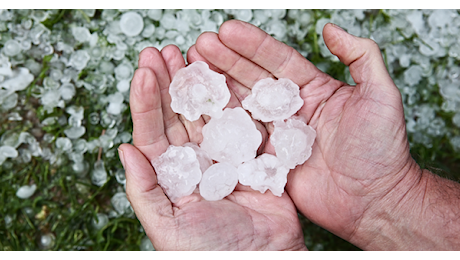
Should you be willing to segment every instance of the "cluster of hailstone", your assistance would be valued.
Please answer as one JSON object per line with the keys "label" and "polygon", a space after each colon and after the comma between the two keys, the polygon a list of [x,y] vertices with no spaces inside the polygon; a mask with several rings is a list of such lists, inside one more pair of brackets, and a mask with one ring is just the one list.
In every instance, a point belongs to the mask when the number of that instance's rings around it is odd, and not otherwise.
{"label": "cluster of hailstone", "polygon": [[[189,120],[196,120],[204,113],[212,117],[202,128],[203,140],[199,146],[188,143],[182,146],[170,146],[166,152],[152,162],[158,177],[158,182],[172,202],[176,202],[179,198],[192,194],[199,182],[199,194],[207,200],[213,201],[222,199],[230,194],[239,182],[263,193],[269,188],[275,196],[281,196],[287,181],[287,173],[297,165],[302,164],[310,157],[313,143],[317,133],[301,120],[292,117],[304,104],[299,94],[299,86],[288,79],[263,79],[256,83],[251,94],[242,102],[245,109],[251,111],[253,119],[242,107],[222,109],[228,104],[228,97],[221,101],[215,93],[229,92],[225,82],[225,77],[206,77],[202,75],[217,74],[202,62],[196,62],[178,71],[171,84],[171,106],[175,112],[183,114]],[[271,139],[277,155],[263,154],[256,158],[258,149],[262,142],[262,135],[256,128],[253,118],[267,122],[274,122],[275,131]],[[212,100],[211,109],[208,108],[207,99]],[[212,109],[215,113],[205,113]],[[212,160],[217,162],[212,165]],[[190,117],[191,112],[194,116]]]}

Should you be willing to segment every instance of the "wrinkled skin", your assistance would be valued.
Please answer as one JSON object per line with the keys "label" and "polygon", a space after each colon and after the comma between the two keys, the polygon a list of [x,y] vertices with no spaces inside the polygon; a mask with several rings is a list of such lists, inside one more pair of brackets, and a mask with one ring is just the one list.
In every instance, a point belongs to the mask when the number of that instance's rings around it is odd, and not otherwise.
{"label": "wrinkled skin", "polygon": [[[228,21],[223,24],[217,34],[211,32],[202,34],[187,53],[188,63],[200,60],[210,63],[210,68],[225,75],[232,94],[228,107],[240,106],[240,101],[250,93],[250,88],[259,80],[266,77],[289,78],[301,87],[300,94],[305,103],[298,113],[316,130],[317,136],[310,159],[290,172],[286,191],[280,199],[269,192],[261,194],[239,184],[234,192],[222,201],[206,202],[196,193],[172,205],[157,184],[154,171],[148,162],[166,150],[169,144],[180,145],[188,141],[201,142],[200,131],[208,117],[190,123],[170,111],[168,89],[169,83],[175,72],[185,65],[178,49],[171,45],[159,52],[151,47],[140,54],[139,66],[131,85],[131,110],[134,126],[134,147],[124,143],[120,148],[121,159],[126,170],[128,197],[138,217],[156,249],[187,250],[264,250],[305,249],[296,208],[309,219],[345,239],[359,246],[366,245],[355,237],[372,227],[367,219],[389,205],[394,192],[405,188],[418,179],[421,171],[410,156],[400,93],[387,73],[378,47],[373,41],[352,36],[332,24],[326,25],[322,34],[330,51],[349,67],[356,86],[350,86],[322,72],[292,48],[274,39],[256,27],[240,21]],[[256,123],[265,141],[258,152],[275,153],[268,139],[273,130],[273,125]]]}

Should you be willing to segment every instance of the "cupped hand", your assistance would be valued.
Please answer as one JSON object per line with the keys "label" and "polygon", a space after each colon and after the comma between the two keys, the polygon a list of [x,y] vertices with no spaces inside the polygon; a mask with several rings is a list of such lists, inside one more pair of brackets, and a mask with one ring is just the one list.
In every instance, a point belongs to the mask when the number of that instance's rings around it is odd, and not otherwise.
{"label": "cupped hand", "polygon": [[[296,209],[291,199],[286,193],[281,197],[275,197],[269,192],[262,194],[239,184],[233,193],[220,201],[206,201],[196,192],[172,204],[158,184],[155,172],[150,162],[165,152],[170,144],[181,145],[190,141],[199,143],[202,139],[201,129],[209,118],[204,118],[191,122],[173,112],[170,107],[171,100],[168,90],[172,78],[179,69],[185,67],[185,62],[179,49],[174,46],[167,46],[160,52],[154,48],[147,48],[140,53],[139,66],[131,83],[130,106],[133,123],[133,145],[123,144],[119,147],[119,155],[126,172],[126,193],[131,204],[146,233],[157,250],[299,250],[306,249]],[[228,107],[241,106],[233,93]],[[263,135],[267,136],[265,129],[259,122],[258,127]]]}
{"label": "cupped hand", "polygon": [[[200,60],[208,62],[213,68],[226,75],[229,87],[241,102],[251,91],[251,87],[259,80],[266,77],[289,78],[300,86],[300,94],[305,103],[298,113],[316,130],[317,136],[310,159],[290,172],[286,189],[297,207],[307,218],[347,240],[363,248],[367,245],[363,233],[373,229],[377,230],[382,223],[369,223],[373,216],[381,213],[382,208],[389,207],[420,178],[420,169],[410,155],[406,133],[402,102],[400,94],[386,70],[379,48],[372,40],[352,36],[334,24],[327,24],[323,31],[324,40],[331,52],[339,58],[348,67],[357,86],[351,86],[339,81],[322,72],[300,54],[292,48],[276,40],[255,26],[240,21],[232,20],[222,24],[218,34],[210,32],[202,34],[188,53],[189,62]],[[273,154],[273,147],[267,142],[266,151]],[[273,130],[271,124],[266,124],[269,135]]]}

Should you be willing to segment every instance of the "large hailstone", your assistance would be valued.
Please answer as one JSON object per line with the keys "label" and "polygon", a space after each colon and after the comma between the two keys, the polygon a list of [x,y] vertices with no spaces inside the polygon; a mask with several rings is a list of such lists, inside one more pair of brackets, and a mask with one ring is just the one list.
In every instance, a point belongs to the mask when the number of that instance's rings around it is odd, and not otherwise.
{"label": "large hailstone", "polygon": [[279,160],[283,162],[284,165],[290,169],[294,169],[298,165],[302,164],[311,156],[312,146],[316,137],[316,131],[310,126],[304,123],[302,120],[291,117],[286,122],[282,121],[274,121],[274,131],[270,138],[270,143],[274,146],[276,154]]}
{"label": "large hailstone", "polygon": [[242,185],[250,186],[253,190],[257,190],[264,194],[267,189],[270,189],[273,194],[280,197],[284,191],[284,188],[287,182],[287,176],[290,170],[281,163],[276,156],[264,153],[256,158],[242,164],[238,167],[239,181]]}
{"label": "large hailstone", "polygon": [[152,161],[152,164],[155,169],[159,185],[161,186],[166,194],[173,203],[177,202],[182,197],[192,194],[202,177],[202,173],[200,169],[200,165],[195,152],[191,147],[186,147],[170,145],[166,151],[159,157]]}
{"label": "large hailstone", "polygon": [[238,172],[236,167],[228,163],[218,163],[214,164],[206,170],[203,174],[202,180],[199,185],[200,195],[205,199],[211,201],[215,201],[220,200],[232,193],[236,186],[238,182]]}
{"label": "large hailstone", "polygon": [[226,79],[224,75],[212,71],[206,63],[201,61],[196,61],[188,66],[177,71],[170,85],[169,92],[171,99],[171,107],[174,112],[184,115],[187,120],[194,121],[198,119],[203,114],[218,118],[222,116],[222,109],[226,106],[230,99],[230,93],[226,84]]}
{"label": "large hailstone", "polygon": [[213,118],[206,124],[202,127],[203,140],[200,147],[206,151],[212,159],[221,162],[228,162],[236,166],[244,162],[255,158],[257,150],[262,141],[262,135],[256,128],[255,124],[245,110],[240,107],[232,108],[227,108],[225,109],[221,118]]}
{"label": "large hailstone", "polygon": [[265,122],[269,122],[279,120],[284,120],[290,117],[298,111],[303,106],[304,102],[300,97],[300,93],[299,86],[289,79],[287,78],[281,78],[277,80],[270,78],[265,78],[257,82],[252,89],[251,94],[242,101],[243,108],[250,111],[253,118]]}

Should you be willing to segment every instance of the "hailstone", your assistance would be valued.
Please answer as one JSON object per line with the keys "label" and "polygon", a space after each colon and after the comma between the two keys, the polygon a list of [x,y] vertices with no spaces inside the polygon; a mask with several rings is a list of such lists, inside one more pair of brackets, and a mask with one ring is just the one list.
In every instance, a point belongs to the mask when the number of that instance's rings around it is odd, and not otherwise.
{"label": "hailstone", "polygon": [[310,126],[306,124],[301,120],[294,117],[292,117],[285,121],[274,121],[274,131],[270,138],[270,143],[275,147],[276,156],[284,165],[290,169],[294,169],[298,165],[302,164],[311,156],[312,146],[316,137],[316,131]]}
{"label": "hailstone", "polygon": [[264,194],[267,189],[270,189],[273,194],[280,197],[284,191],[284,188],[287,182],[287,176],[289,172],[289,169],[283,165],[276,156],[265,153],[256,158],[242,164],[238,167],[239,181],[242,185],[250,186],[253,190],[257,190]]}
{"label": "hailstone", "polygon": [[269,122],[279,120],[284,120],[290,117],[298,111],[304,104],[303,98],[301,100],[299,86],[289,79],[287,78],[281,78],[277,80],[270,78],[264,78],[266,79],[259,80],[253,87],[250,95],[245,98],[242,102],[242,107],[251,112],[253,118],[265,122]]}
{"label": "hailstone", "polygon": [[238,172],[236,167],[228,163],[223,162],[214,164],[210,167],[204,173],[201,181],[199,185],[200,195],[205,199],[211,201],[215,201],[220,200],[232,193],[236,186],[238,182]]}
{"label": "hailstone", "polygon": [[191,147],[187,147],[170,145],[166,151],[161,156],[151,161],[157,175],[158,183],[163,189],[165,193],[174,204],[176,202],[182,197],[192,194],[202,177],[202,173],[200,169],[200,165],[195,152]]}
{"label": "hailstone", "polygon": [[169,89],[169,93],[171,97],[171,107],[174,112],[181,114],[189,121],[196,121],[203,114],[218,118],[222,116],[223,109],[228,103],[230,99],[230,93],[227,85],[225,76],[211,70],[206,62],[197,61],[184,68],[178,70],[171,83]]}
{"label": "hailstone", "polygon": [[262,135],[257,129],[249,114],[240,107],[235,108],[226,108],[221,118],[217,119],[213,118],[202,128],[203,140],[200,146],[203,149],[208,153],[213,160],[220,162],[227,162],[237,166],[244,162],[255,158],[257,150],[262,141]]}

